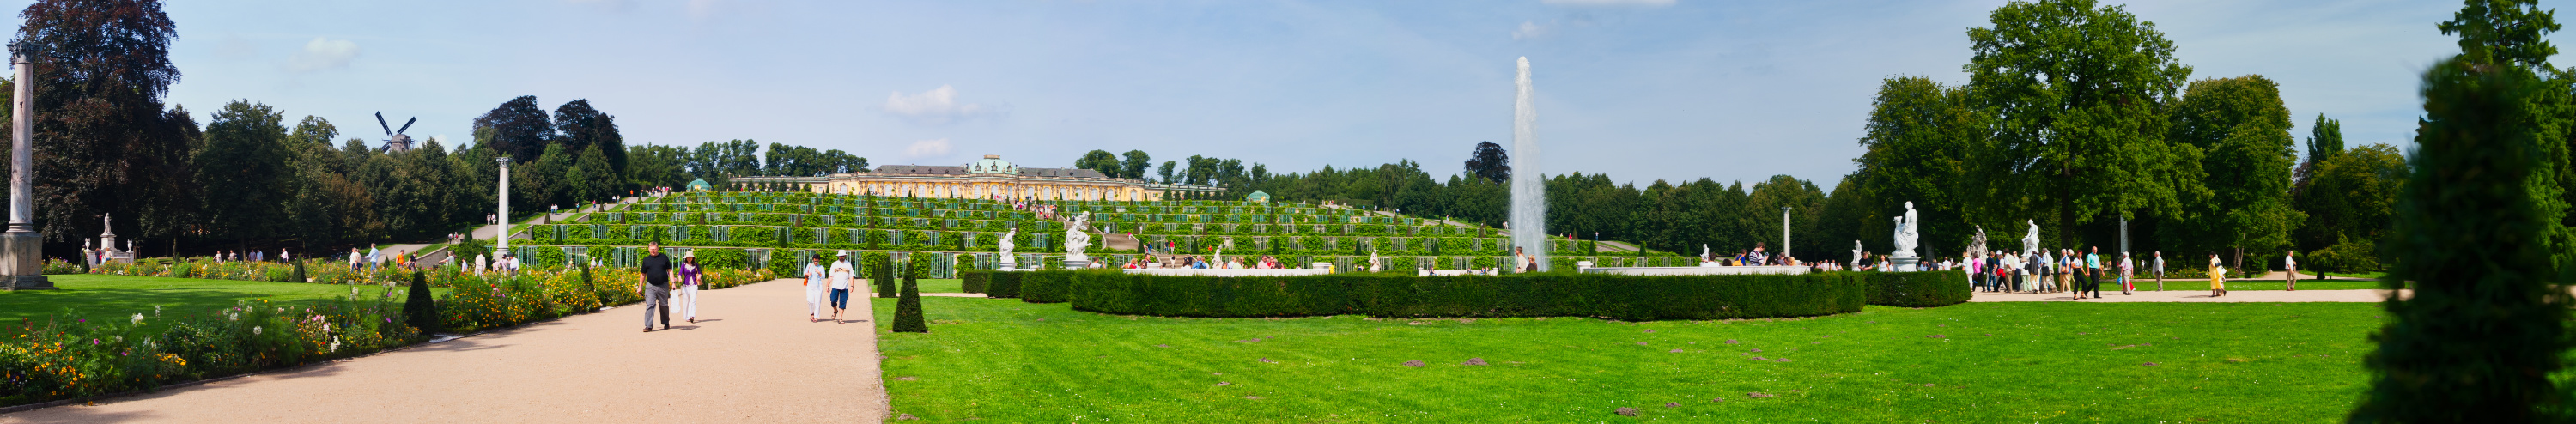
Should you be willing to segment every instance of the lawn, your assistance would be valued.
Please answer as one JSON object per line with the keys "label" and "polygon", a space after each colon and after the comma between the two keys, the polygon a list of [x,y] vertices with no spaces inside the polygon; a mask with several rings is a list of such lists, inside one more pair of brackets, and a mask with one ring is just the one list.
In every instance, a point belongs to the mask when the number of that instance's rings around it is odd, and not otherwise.
{"label": "lawn", "polygon": [[[1975,303],[1928,309],[1875,307],[1856,314],[1800,319],[1624,323],[1580,318],[1378,320],[1355,316],[1273,319],[1199,319],[1114,316],[1074,311],[1064,304],[1028,304],[1008,299],[924,297],[928,334],[880,333],[884,372],[893,410],[929,421],[1038,422],[1088,421],[1189,422],[1993,422],[2337,422],[2359,396],[2368,378],[2359,365],[2380,312],[2369,303]],[[893,299],[876,299],[876,317],[892,317]],[[1614,415],[1619,408],[1637,408],[1636,418]]]}
{"label": "lawn", "polygon": [[369,295],[377,295],[378,287],[320,284],[76,274],[47,275],[59,290],[0,292],[0,321],[43,320],[55,316],[70,315],[88,319],[115,319],[137,313],[152,315],[157,305],[167,314],[192,314],[233,306],[237,300],[266,299],[281,302],[307,302],[349,296],[352,286]]}

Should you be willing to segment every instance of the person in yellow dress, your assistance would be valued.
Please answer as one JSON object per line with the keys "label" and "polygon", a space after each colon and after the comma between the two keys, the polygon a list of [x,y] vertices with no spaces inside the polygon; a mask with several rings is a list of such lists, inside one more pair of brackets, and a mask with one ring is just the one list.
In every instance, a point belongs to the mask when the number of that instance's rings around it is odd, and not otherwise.
{"label": "person in yellow dress", "polygon": [[2224,296],[2226,291],[2224,283],[2224,276],[2226,271],[2222,264],[2217,254],[2211,254],[2209,261],[2209,276],[2213,293],[2212,297]]}

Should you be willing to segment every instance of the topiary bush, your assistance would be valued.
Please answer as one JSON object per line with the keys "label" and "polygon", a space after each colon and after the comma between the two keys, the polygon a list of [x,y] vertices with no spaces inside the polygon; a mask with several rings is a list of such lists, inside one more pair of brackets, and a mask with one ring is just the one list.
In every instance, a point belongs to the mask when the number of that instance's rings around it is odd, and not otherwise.
{"label": "topiary bush", "polygon": [[1203,317],[1256,317],[1361,314],[1383,317],[1504,317],[1583,316],[1627,320],[1764,318],[1826,315],[1859,311],[1868,298],[1866,281],[1843,274],[1678,276],[1627,276],[1596,274],[1542,273],[1501,276],[1448,276],[1426,277],[1356,274],[1283,277],[1218,277],[1133,275],[1115,272],[1034,272],[1027,277],[1034,282],[1060,277],[1072,283],[1064,299],[1080,310],[1121,314]]}
{"label": "topiary bush", "polygon": [[1887,306],[1910,307],[1932,307],[1952,305],[1967,302],[1973,293],[1964,273],[1953,271],[1929,271],[1925,272],[1868,272],[1834,273],[1864,280],[1868,287],[1868,304]]}
{"label": "topiary bush", "polygon": [[913,276],[902,277],[900,296],[898,300],[895,316],[891,325],[893,332],[928,333],[924,317],[916,280]]}
{"label": "topiary bush", "polygon": [[987,289],[993,271],[969,270],[959,272],[961,291],[967,293],[985,293]]}
{"label": "topiary bush", "polygon": [[862,253],[863,271],[868,277],[873,286],[876,297],[886,298],[897,297],[894,279],[895,275],[892,268],[892,262],[889,255],[879,252],[868,252]]}
{"label": "topiary bush", "polygon": [[986,286],[988,298],[1020,298],[1021,294],[1022,278],[1028,273],[1020,271],[1011,271],[1009,272],[994,272],[989,275],[988,285]]}
{"label": "topiary bush", "polygon": [[1071,294],[1072,275],[1081,274],[1122,274],[1116,271],[1106,270],[1094,271],[1047,271],[1025,272],[1020,278],[1018,290],[1021,299],[1028,303],[1060,303],[1067,302]]}
{"label": "topiary bush", "polygon": [[421,334],[428,335],[443,331],[439,310],[432,296],[432,290],[424,274],[420,272],[414,271],[403,309],[405,320]]}

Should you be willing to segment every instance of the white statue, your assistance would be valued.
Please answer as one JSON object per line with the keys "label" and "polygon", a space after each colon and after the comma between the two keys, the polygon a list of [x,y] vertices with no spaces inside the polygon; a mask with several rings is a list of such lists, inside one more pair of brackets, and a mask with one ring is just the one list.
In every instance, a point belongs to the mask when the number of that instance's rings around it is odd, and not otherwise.
{"label": "white statue", "polygon": [[1916,257],[1915,251],[1918,245],[1919,230],[1917,227],[1919,218],[1911,202],[1905,202],[1906,212],[1901,216],[1895,218],[1896,226],[1894,237],[1895,249],[1892,253],[1892,257],[1903,258]]}
{"label": "white statue", "polygon": [[2034,220],[2025,220],[2028,225],[2028,229],[2026,235],[2022,240],[2023,247],[2022,251],[2025,255],[2029,255],[2040,250],[2040,240],[2039,236],[2040,232],[2040,228],[2036,224]]}
{"label": "white statue", "polygon": [[1016,227],[1007,230],[999,239],[997,246],[999,254],[999,265],[1004,268],[1011,268],[1016,264],[1016,260],[1013,255],[1016,245],[1014,240],[1016,235]]}
{"label": "white statue", "polygon": [[1377,272],[1381,270],[1381,260],[1376,249],[1371,249],[1368,270],[1371,272]]}
{"label": "white statue", "polygon": [[1088,257],[1084,253],[1090,241],[1090,236],[1085,231],[1090,212],[1086,211],[1080,214],[1070,217],[1066,223],[1067,233],[1065,241],[1066,261],[1088,262]]}
{"label": "white statue", "polygon": [[1701,262],[1712,262],[1714,258],[1707,244],[1703,244],[1703,253],[1700,258]]}
{"label": "white statue", "polygon": [[1855,246],[1852,251],[1853,255],[1852,266],[1858,266],[1866,257],[1865,249],[1860,240],[1855,240]]}
{"label": "white statue", "polygon": [[1986,254],[1988,238],[1981,226],[1977,226],[1972,237],[1970,250],[1967,252],[1970,257],[1982,257]]}

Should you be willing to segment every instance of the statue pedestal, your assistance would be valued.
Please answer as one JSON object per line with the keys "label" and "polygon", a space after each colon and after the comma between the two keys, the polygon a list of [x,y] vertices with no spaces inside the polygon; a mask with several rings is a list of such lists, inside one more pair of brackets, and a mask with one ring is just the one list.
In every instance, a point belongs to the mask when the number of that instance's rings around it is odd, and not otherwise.
{"label": "statue pedestal", "polygon": [[1082,269],[1086,268],[1090,265],[1091,261],[1086,258],[1077,259],[1073,258],[1068,258],[1062,261],[1062,264],[1065,269]]}
{"label": "statue pedestal", "polygon": [[42,273],[43,262],[41,252],[41,235],[31,232],[8,232],[0,234],[0,290],[14,291],[19,290],[52,290],[57,288]]}
{"label": "statue pedestal", "polygon": [[1902,257],[1891,257],[1892,272],[1912,272],[1921,271],[1920,263],[1920,258],[1909,256]]}

